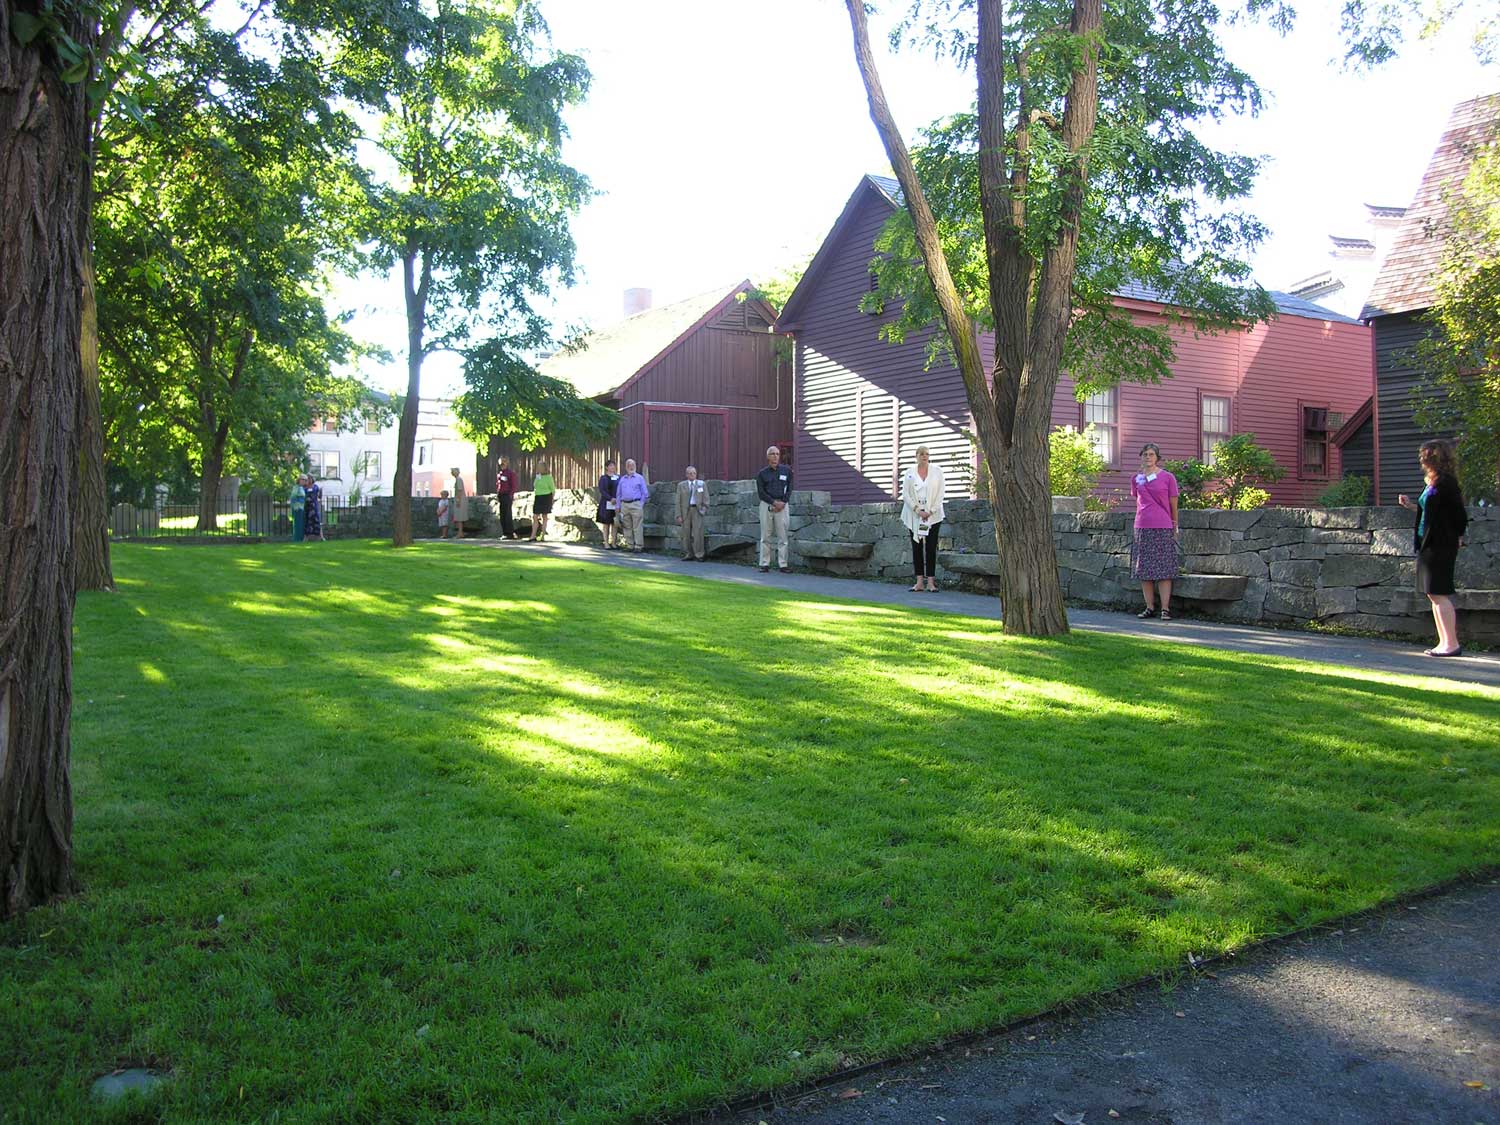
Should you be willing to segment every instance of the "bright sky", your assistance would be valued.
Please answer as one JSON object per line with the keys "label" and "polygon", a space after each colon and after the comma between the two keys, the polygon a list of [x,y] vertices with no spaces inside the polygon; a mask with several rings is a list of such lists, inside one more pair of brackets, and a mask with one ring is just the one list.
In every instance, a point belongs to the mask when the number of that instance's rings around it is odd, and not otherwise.
{"label": "bright sky", "polygon": [[[748,277],[760,279],[815,251],[863,173],[890,171],[868,113],[853,55],[847,14],[841,0],[640,0],[541,0],[556,47],[585,55],[595,78],[589,99],[571,113],[566,155],[602,192],[574,221],[581,282],[554,302],[556,326],[602,327],[620,318],[623,289],[649,287],[658,305]],[[1500,90],[1500,68],[1481,68],[1460,33],[1408,45],[1399,60],[1364,76],[1340,70],[1335,0],[1305,0],[1293,35],[1284,39],[1261,27],[1234,28],[1227,34],[1236,60],[1260,83],[1269,106],[1258,118],[1226,124],[1215,143],[1272,158],[1249,205],[1273,232],[1255,262],[1260,282],[1276,289],[1327,266],[1328,234],[1363,234],[1363,204],[1408,205],[1454,103]],[[973,78],[924,55],[908,52],[881,60],[882,77],[897,120],[910,142],[919,127],[973,102]],[[362,311],[354,330],[389,347],[396,362],[364,373],[378,387],[405,387],[400,277],[345,283],[338,300]],[[450,393],[462,387],[457,362],[439,355],[424,368],[424,394]],[[872,26],[880,49],[889,23]],[[905,0],[886,0],[891,13],[906,8]]]}

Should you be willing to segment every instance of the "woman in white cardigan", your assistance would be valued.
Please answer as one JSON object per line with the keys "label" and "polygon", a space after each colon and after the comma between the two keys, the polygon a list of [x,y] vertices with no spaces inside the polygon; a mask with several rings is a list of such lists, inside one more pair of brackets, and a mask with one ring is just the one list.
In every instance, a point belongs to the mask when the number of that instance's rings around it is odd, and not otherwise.
{"label": "woman in white cardigan", "polygon": [[912,592],[936,591],[935,576],[936,557],[940,526],[945,514],[944,503],[945,480],[941,467],[931,464],[929,450],[924,445],[916,449],[916,466],[905,471],[902,487],[902,522],[913,537],[913,564],[916,577]]}

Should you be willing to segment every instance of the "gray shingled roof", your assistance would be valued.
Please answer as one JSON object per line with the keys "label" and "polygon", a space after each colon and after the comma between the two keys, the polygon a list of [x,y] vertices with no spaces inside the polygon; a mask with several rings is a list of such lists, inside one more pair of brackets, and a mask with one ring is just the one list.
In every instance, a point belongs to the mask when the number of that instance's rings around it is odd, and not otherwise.
{"label": "gray shingled roof", "polygon": [[1444,249],[1448,214],[1447,193],[1466,177],[1477,149],[1500,135],[1500,94],[1492,94],[1456,105],[1410,207],[1406,211],[1392,247],[1367,298],[1362,314],[1363,319],[1429,308],[1435,298],[1435,281]]}
{"label": "gray shingled roof", "polygon": [[[1279,314],[1344,323],[1358,323],[1358,321],[1311,302],[1287,293],[1276,291],[1268,291]],[[1128,283],[1115,290],[1115,296],[1164,305],[1173,303],[1162,292],[1138,283]],[[869,174],[865,177],[896,207],[902,207],[904,198],[899,183],[894,178]]]}
{"label": "gray shingled roof", "polygon": [[538,369],[543,375],[564,379],[572,384],[582,398],[595,398],[612,393],[659,356],[721,303],[748,287],[750,283],[745,281],[735,286],[720,287],[674,303],[643,311],[585,337],[576,345],[557,352],[541,363]]}

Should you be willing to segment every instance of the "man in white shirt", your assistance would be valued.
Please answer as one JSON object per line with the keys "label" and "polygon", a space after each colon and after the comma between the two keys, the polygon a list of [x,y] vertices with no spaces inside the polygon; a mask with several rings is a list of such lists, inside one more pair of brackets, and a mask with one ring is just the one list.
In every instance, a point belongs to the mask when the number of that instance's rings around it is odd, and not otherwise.
{"label": "man in white shirt", "polygon": [[699,480],[695,466],[687,466],[684,480],[679,483],[677,490],[677,521],[681,528],[684,561],[706,561],[705,550],[705,522],[708,505],[706,482]]}

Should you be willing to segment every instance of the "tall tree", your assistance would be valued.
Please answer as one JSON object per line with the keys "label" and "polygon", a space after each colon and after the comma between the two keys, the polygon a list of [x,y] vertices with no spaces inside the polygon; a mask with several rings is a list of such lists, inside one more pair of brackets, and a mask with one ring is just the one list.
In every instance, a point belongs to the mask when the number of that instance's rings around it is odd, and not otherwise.
{"label": "tall tree", "polygon": [[204,28],[184,51],[150,76],[159,93],[142,128],[115,141],[110,162],[110,190],[101,197],[97,213],[101,338],[110,433],[115,448],[139,465],[189,458],[199,474],[199,529],[216,528],[219,485],[227,473],[268,477],[301,449],[299,437],[315,413],[346,414],[360,406],[360,384],[335,377],[333,367],[350,354],[351,340],[325,313],[319,290],[324,269],[349,240],[343,207],[357,187],[348,160],[353,124],[328,108],[322,78],[307,60],[284,54],[277,64],[241,51],[235,37]]}
{"label": "tall tree", "polygon": [[423,362],[437,350],[467,352],[485,342],[491,345],[477,366],[495,371],[495,350],[533,346],[546,339],[547,329],[532,304],[555,283],[571,284],[574,244],[567,223],[591,191],[585,178],[561,160],[562,112],[585,95],[590,75],[581,59],[549,49],[545,24],[530,0],[439,0],[426,15],[390,25],[387,35],[341,50],[336,64],[340,73],[385,75],[386,89],[375,142],[394,168],[394,175],[372,192],[365,232],[378,245],[377,264],[401,268],[406,314],[408,383],[400,425],[393,497],[394,544],[411,543],[411,482]]}
{"label": "tall tree", "polygon": [[80,369],[81,227],[88,133],[85,79],[95,30],[82,3],[23,2],[0,5],[0,319],[0,917],[8,917],[72,889],[72,800],[69,776],[72,624],[74,581],[70,517],[77,487],[76,416]]}
{"label": "tall tree", "polygon": [[[1255,83],[1227,61],[1216,37],[1217,9],[1142,1],[1102,11],[1099,0],[1022,0],[1007,9],[1001,0],[917,0],[901,34],[937,46],[977,72],[977,109],[935,126],[915,160],[893,118],[873,59],[864,0],[846,0],[870,112],[904,193],[907,227],[888,231],[877,268],[885,292],[908,302],[893,332],[933,324],[961,374],[992,488],[1005,629],[1018,634],[1049,635],[1068,630],[1051,530],[1048,442],[1053,395],[1065,360],[1084,387],[1104,386],[1123,376],[1151,381],[1166,375],[1173,351],[1167,333],[1142,328],[1114,309],[1112,292],[1126,282],[1143,282],[1162,292],[1177,313],[1204,330],[1267,313],[1265,293],[1249,285],[1243,255],[1262,233],[1257,223],[1218,206],[1248,190],[1256,164],[1214,152],[1192,134],[1194,121],[1259,104]],[[988,363],[979,346],[981,327],[995,333]]]}

